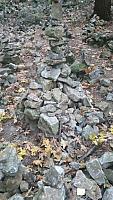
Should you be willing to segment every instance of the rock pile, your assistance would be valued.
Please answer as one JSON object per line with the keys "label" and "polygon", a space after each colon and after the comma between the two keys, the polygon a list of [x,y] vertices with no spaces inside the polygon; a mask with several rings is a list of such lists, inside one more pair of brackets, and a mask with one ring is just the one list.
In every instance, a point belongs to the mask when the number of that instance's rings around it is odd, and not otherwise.
{"label": "rock pile", "polygon": [[[8,145],[6,145],[6,147],[1,145],[0,152],[0,199],[3,200],[8,200],[6,199],[14,200],[16,196],[13,194],[23,192],[26,190],[27,191],[29,187],[27,183],[27,185],[25,189],[25,186],[26,182],[24,180],[25,184],[21,184],[23,183],[22,178],[23,172],[23,168],[21,162],[18,158],[15,148]],[[16,199],[23,200],[23,197],[19,194],[15,194],[20,197],[16,198]],[[14,195],[13,197],[10,196]],[[12,198],[9,198],[10,197]]]}
{"label": "rock pile", "polygon": [[[104,30],[103,32],[102,27],[107,23],[103,20],[100,20],[98,16],[94,15],[94,16],[86,26],[84,27],[83,32],[83,40],[87,42],[91,45],[96,45],[100,47],[104,46],[105,44],[107,48],[112,52],[113,52],[113,36],[112,32],[108,32],[106,29],[106,31]],[[101,27],[100,31],[98,31],[98,27]]]}
{"label": "rock pile", "polygon": [[[52,25],[46,28],[45,33],[48,37],[50,45],[50,49],[48,52],[45,63],[40,64],[37,69],[37,80],[31,82],[28,90],[22,101],[21,106],[24,113],[25,117],[29,124],[34,126],[38,128],[43,132],[49,135],[54,135],[58,134],[60,127],[63,128],[63,126],[70,128],[74,133],[76,128],[77,132],[81,133],[83,127],[83,136],[87,137],[89,135],[85,136],[88,131],[90,135],[91,132],[98,132],[98,128],[99,127],[95,126],[103,120],[103,113],[96,111],[91,113],[91,108],[92,106],[90,100],[83,89],[80,83],[76,78],[76,74],[73,74],[70,64],[70,59],[73,63],[73,57],[70,51],[69,51],[67,38],[65,36],[65,30],[62,24],[57,22],[55,21]],[[80,114],[80,108],[87,110],[83,118]],[[77,70],[80,63],[76,62],[71,66]],[[93,123],[95,118],[95,124]],[[80,127],[77,125],[81,125]]]}

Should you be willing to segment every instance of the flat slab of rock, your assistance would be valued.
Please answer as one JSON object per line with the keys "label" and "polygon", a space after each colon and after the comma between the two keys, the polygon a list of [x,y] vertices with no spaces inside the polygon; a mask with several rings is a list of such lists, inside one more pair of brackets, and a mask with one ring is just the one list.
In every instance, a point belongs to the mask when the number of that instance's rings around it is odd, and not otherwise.
{"label": "flat slab of rock", "polygon": [[17,156],[16,149],[12,147],[8,147],[10,146],[6,147],[3,151],[0,152],[0,169],[3,173],[4,174],[8,176],[15,176],[19,169],[20,163],[20,161]]}
{"label": "flat slab of rock", "polygon": [[52,188],[48,186],[44,186],[43,188],[43,192],[39,194],[39,192],[36,193],[33,199],[34,200],[40,200],[38,199],[43,200],[65,200],[65,190],[63,186],[61,189],[58,189]]}
{"label": "flat slab of rock", "polygon": [[14,195],[10,198],[7,200],[24,200],[24,199],[21,194],[16,194]]}
{"label": "flat slab of rock", "polygon": [[64,90],[67,95],[71,100],[75,102],[79,102],[79,101],[87,98],[84,92],[84,91],[81,86],[77,86],[76,88],[72,88],[68,86],[65,84],[64,86]]}
{"label": "flat slab of rock", "polygon": [[63,184],[64,173],[64,169],[62,167],[58,166],[53,166],[55,167],[52,167],[48,170],[47,171],[45,174],[45,180],[46,184],[52,187],[59,188],[61,188]]}
{"label": "flat slab of rock", "polygon": [[96,182],[92,180],[87,178],[84,173],[80,170],[78,172],[77,170],[76,176],[73,180],[73,184],[75,187],[85,189],[86,193],[87,196],[93,200],[95,199],[96,200],[100,199],[101,197],[102,199],[101,191],[99,187]]}
{"label": "flat slab of rock", "polygon": [[99,161],[101,165],[105,168],[107,168],[112,165],[113,165],[113,152],[105,152],[101,157],[100,159],[99,157]]}
{"label": "flat slab of rock", "polygon": [[103,196],[102,200],[113,200],[113,187],[110,187],[110,188],[106,190]]}
{"label": "flat slab of rock", "polygon": [[53,134],[51,135],[56,135],[58,133],[59,127],[59,122],[56,116],[50,117],[49,117],[45,114],[42,113],[40,116],[38,124],[38,128],[44,132],[44,133]]}
{"label": "flat slab of rock", "polygon": [[92,159],[92,160],[86,163],[86,166],[87,170],[93,179],[100,185],[105,184],[105,175],[99,162],[98,159]]}
{"label": "flat slab of rock", "polygon": [[58,78],[61,72],[61,69],[59,68],[52,68],[48,70],[47,69],[43,69],[45,70],[41,72],[41,76],[44,78],[56,81]]}

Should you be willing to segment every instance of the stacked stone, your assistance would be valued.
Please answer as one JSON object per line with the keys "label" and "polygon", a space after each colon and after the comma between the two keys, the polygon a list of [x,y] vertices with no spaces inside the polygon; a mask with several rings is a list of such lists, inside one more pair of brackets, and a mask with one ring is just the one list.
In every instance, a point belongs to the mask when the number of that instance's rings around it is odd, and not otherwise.
{"label": "stacked stone", "polygon": [[7,197],[6,199],[12,195],[13,194],[15,194],[21,183],[22,179],[22,168],[21,163],[17,156],[17,154],[15,148],[8,146],[5,148],[0,150],[0,199],[5,199],[5,197]]}
{"label": "stacked stone", "polygon": [[74,132],[76,124],[75,113],[76,107],[80,102],[81,105],[90,107],[91,106],[90,102],[81,86],[80,82],[75,79],[75,76],[72,76],[71,68],[69,65],[70,61],[73,62],[73,54],[69,50],[68,43],[64,26],[62,23],[54,20],[52,21],[50,26],[45,29],[45,33],[48,38],[50,46],[45,62],[40,65],[37,69],[37,78],[36,82],[32,81],[30,85],[27,93],[23,100],[23,108],[26,120],[34,128],[39,128],[42,132],[50,135],[54,135],[58,134],[60,128],[64,125],[68,127]]}

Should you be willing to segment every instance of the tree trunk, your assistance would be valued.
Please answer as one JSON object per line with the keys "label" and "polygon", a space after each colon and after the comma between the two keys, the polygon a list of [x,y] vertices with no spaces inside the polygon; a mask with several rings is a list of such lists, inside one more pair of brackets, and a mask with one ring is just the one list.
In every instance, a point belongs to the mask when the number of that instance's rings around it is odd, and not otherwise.
{"label": "tree trunk", "polygon": [[96,14],[102,19],[106,20],[110,20],[111,18],[111,0],[95,0],[94,13],[95,14]]}

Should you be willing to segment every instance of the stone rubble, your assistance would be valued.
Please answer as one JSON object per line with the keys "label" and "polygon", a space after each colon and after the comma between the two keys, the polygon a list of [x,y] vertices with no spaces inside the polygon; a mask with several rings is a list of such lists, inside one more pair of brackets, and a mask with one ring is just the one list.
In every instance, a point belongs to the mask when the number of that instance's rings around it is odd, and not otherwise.
{"label": "stone rubble", "polygon": [[[109,102],[113,100],[113,92],[108,90],[111,83],[111,79],[103,78],[104,72],[103,68],[97,66],[88,76],[90,83],[95,83],[99,80],[100,88],[100,92],[104,97],[104,101],[96,103],[95,107],[90,97],[86,92],[79,80],[77,79],[81,73],[85,73],[87,65],[75,59],[72,52],[70,50],[68,44],[68,38],[66,38],[66,33],[63,22],[53,20],[49,26],[45,28],[45,35],[48,39],[50,47],[45,61],[37,66],[36,80],[32,80],[26,93],[20,103],[21,110],[27,123],[29,124],[31,128],[38,130],[43,134],[45,134],[49,137],[56,137],[60,134],[67,141],[68,139],[71,147],[67,147],[67,154],[73,149],[76,149],[76,143],[70,141],[70,136],[80,135],[86,140],[95,134],[97,137],[99,133],[98,125],[105,122],[105,116],[109,116]],[[81,163],[75,161],[69,163],[70,168],[75,171],[75,177],[70,181],[74,188],[75,192],[83,190],[81,197],[79,195],[75,197],[78,200],[89,199],[96,200],[100,199],[105,200],[113,200],[113,187],[107,188],[109,189],[104,188],[104,194],[102,194],[101,189],[106,184],[106,180],[110,182],[107,183],[113,184],[113,152],[105,152],[100,158],[92,159],[84,163],[84,168]],[[16,151],[13,147],[9,146],[3,149],[0,149],[0,200],[25,200],[24,195],[29,189],[29,179],[25,180],[23,178],[23,174],[22,165],[17,156]],[[62,166],[53,166],[45,171],[43,182],[37,184],[38,190],[36,190],[32,198],[34,200],[55,200],[66,200],[65,171]],[[19,65],[21,62],[19,55],[20,55],[20,49],[14,48],[11,51],[11,47],[7,46],[4,50],[4,55],[0,55],[2,66],[0,69],[0,86],[5,87],[17,81],[16,73],[19,69]],[[94,18],[91,22],[90,26],[85,29],[86,39],[90,44],[95,43],[101,46],[105,43],[110,50],[106,55],[105,59],[110,57],[113,50],[113,39],[111,35],[104,35],[95,33],[95,24],[98,25],[103,26],[104,22]],[[37,51],[41,46],[37,43]],[[0,115],[5,111],[0,109]],[[66,157],[66,153],[63,152],[64,159]]]}

